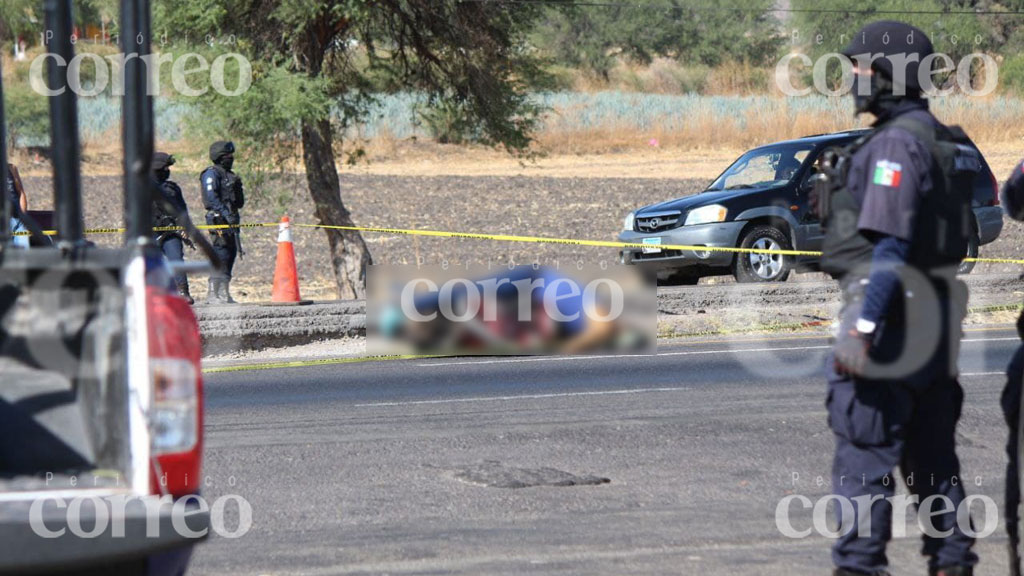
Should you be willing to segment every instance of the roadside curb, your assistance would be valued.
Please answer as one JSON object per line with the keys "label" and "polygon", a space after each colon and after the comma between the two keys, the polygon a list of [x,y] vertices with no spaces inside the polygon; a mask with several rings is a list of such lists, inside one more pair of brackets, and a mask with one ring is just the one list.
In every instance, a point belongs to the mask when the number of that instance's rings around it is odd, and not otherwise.
{"label": "roadside curb", "polygon": [[[301,345],[316,341],[366,336],[366,308],[363,300],[319,302],[303,306],[275,306],[266,304],[214,305],[197,305],[194,309],[199,321],[204,355],[208,355]],[[831,310],[838,309],[840,295],[837,283],[829,281],[812,281],[763,284],[736,284],[730,283],[661,288],[658,292],[658,312],[661,317],[679,317],[700,314],[713,314],[721,310],[739,307],[751,309],[797,312]],[[1020,302],[1022,283],[1016,275],[979,275],[963,277],[970,289],[971,297],[969,305],[973,311],[982,311],[1013,308],[1006,302]],[[808,317],[809,322],[822,320]]]}
{"label": "roadside curb", "polygon": [[366,333],[365,303],[361,301],[333,301],[286,307],[266,304],[214,305],[199,305],[194,308],[199,323],[204,355],[217,354],[236,351],[283,347],[304,344],[314,341],[350,337],[363,337]]}

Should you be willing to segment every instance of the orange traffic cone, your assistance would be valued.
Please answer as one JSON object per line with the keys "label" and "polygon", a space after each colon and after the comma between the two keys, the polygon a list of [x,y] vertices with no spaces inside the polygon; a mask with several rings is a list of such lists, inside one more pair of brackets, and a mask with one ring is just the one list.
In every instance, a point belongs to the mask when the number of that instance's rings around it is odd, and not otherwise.
{"label": "orange traffic cone", "polygon": [[278,245],[272,295],[272,302],[283,304],[306,304],[311,302],[300,300],[297,271],[293,242],[291,235],[290,220],[288,216],[284,216],[279,226]]}

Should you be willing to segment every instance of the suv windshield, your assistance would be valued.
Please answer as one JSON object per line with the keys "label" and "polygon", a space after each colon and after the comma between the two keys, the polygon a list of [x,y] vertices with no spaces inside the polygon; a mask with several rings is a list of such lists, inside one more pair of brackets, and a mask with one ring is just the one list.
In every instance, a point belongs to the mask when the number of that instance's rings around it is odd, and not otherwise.
{"label": "suv windshield", "polygon": [[791,181],[813,148],[811,144],[788,144],[756,149],[746,153],[738,159],[710,185],[707,191],[717,191],[733,189],[771,187],[783,185]]}

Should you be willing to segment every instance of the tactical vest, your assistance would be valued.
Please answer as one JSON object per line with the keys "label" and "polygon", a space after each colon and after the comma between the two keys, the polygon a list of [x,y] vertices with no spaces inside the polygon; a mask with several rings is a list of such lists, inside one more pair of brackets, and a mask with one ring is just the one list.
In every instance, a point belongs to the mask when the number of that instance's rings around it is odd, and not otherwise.
{"label": "tactical vest", "polygon": [[241,179],[234,173],[229,171],[218,165],[214,165],[209,168],[216,171],[220,179],[221,187],[221,200],[227,204],[231,210],[236,212],[241,209],[244,204],[244,193]]}
{"label": "tactical vest", "polygon": [[883,129],[894,127],[904,129],[925,145],[931,156],[930,176],[934,186],[919,200],[908,264],[924,271],[957,265],[966,255],[972,228],[971,202],[974,178],[982,169],[981,156],[959,126],[929,125],[905,115],[886,123],[843,150],[836,179],[830,187],[829,214],[822,224],[825,229],[820,269],[838,280],[857,267],[864,267],[870,262],[874,246],[859,230],[857,225],[861,207],[847,187],[848,168],[853,155]]}
{"label": "tactical vest", "polygon": [[[154,228],[162,227],[177,226],[177,219],[174,214],[165,211],[163,202],[153,202],[152,207],[152,212],[151,223]],[[176,184],[168,181],[159,183],[160,193],[161,197],[166,198],[163,189],[170,186],[177,188]],[[176,191],[180,193],[180,188]],[[168,203],[171,200],[167,199]]]}

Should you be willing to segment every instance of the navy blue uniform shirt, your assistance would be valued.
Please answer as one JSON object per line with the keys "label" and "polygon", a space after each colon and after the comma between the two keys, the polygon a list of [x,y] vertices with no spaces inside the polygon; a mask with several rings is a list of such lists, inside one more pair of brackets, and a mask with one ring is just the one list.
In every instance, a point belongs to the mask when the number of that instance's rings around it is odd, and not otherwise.
{"label": "navy blue uniform shirt", "polygon": [[[226,218],[237,213],[245,205],[244,193],[237,175],[212,165],[201,173],[200,179],[204,206],[208,211],[217,213]],[[230,190],[232,181],[236,183],[238,189],[234,191]]]}
{"label": "navy blue uniform shirt", "polygon": [[[861,208],[857,228],[875,244],[872,260],[870,282],[864,294],[865,301],[857,329],[862,332],[873,332],[877,323],[883,319],[899,286],[899,279],[893,268],[907,262],[920,202],[933,186],[931,171],[932,158],[929,149],[908,131],[899,127],[891,126],[882,128],[852,156],[847,183],[848,189]],[[923,101],[906,101],[897,106],[886,118],[879,119],[876,126],[894,117],[906,115],[925,123],[938,124]]]}
{"label": "navy blue uniform shirt", "polygon": [[[907,131],[898,127],[883,128],[853,155],[848,175],[848,189],[861,207],[857,228],[869,237],[890,236],[909,242],[912,238],[920,200],[933,186],[930,170],[931,156],[928,148]],[[923,107],[904,113],[926,122],[937,123],[936,119]]]}
{"label": "navy blue uniform shirt", "polygon": [[181,189],[174,181],[169,180],[159,183],[159,189],[165,199],[183,214],[188,214],[188,209]]}

